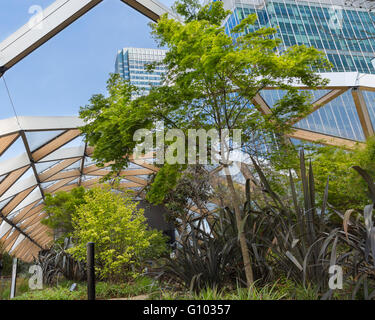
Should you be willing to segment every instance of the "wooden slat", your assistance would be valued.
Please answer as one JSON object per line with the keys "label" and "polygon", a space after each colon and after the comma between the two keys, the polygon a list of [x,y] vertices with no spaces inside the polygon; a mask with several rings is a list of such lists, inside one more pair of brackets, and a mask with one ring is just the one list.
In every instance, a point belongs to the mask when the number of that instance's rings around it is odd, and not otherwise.
{"label": "wooden slat", "polygon": [[77,157],[75,158],[67,159],[62,161],[58,164],[46,171],[40,174],[39,175],[39,180],[42,182],[46,181],[48,178],[54,175],[64,169],[68,167],[78,161],[81,160],[81,157]]}
{"label": "wooden slat", "polygon": [[148,169],[153,171],[154,172],[158,172],[160,169],[157,167],[144,161],[138,160],[132,160],[131,162],[140,166]]}
{"label": "wooden slat", "polygon": [[364,135],[366,139],[374,135],[374,130],[368,110],[365,101],[362,91],[356,88],[353,88],[352,93],[353,98],[356,108],[357,112],[363,131]]}
{"label": "wooden slat", "polygon": [[270,114],[272,113],[270,108],[264,99],[260,94],[258,94],[253,98],[252,102],[258,109],[261,113],[266,114]]}
{"label": "wooden slat", "polygon": [[137,183],[131,182],[122,182],[124,183],[120,183],[119,186],[123,188],[132,188],[141,187],[143,186]]}
{"label": "wooden slat", "polygon": [[110,172],[102,169],[108,167],[114,162],[110,162],[103,165],[105,166],[102,167],[98,167],[98,166],[94,164],[84,168],[83,170],[83,174],[91,174],[91,172],[94,172],[98,170],[102,170],[108,172],[106,173]]}
{"label": "wooden slat", "polygon": [[13,220],[14,223],[18,223],[25,220],[26,219],[32,216],[41,212],[45,206],[44,203],[41,203],[41,204],[32,209],[25,212],[22,212],[22,215],[18,216],[18,214]]}
{"label": "wooden slat", "polygon": [[81,176],[80,170],[78,169],[73,169],[75,170],[71,170],[57,173],[44,181],[47,182],[56,180],[60,180],[72,177],[76,177],[77,178]]}
{"label": "wooden slat", "polygon": [[0,137],[0,157],[13,143],[19,136],[19,133],[15,133],[15,134],[8,135],[6,136]]}
{"label": "wooden slat", "polygon": [[53,240],[52,234],[53,232],[49,227],[45,232],[35,236],[34,238],[41,246],[45,240]]}
{"label": "wooden slat", "polygon": [[[315,101],[312,105],[312,108],[308,114],[308,115],[314,112],[323,106],[336,98],[348,90],[348,88],[343,88],[345,89],[333,89],[323,96]],[[306,117],[307,115],[306,116],[297,118],[290,122],[291,126],[292,125],[296,123]]]}
{"label": "wooden slat", "polygon": [[79,129],[72,129],[74,130],[69,130],[62,134],[45,145],[41,147],[32,153],[32,157],[34,161],[38,161],[50,154],[61,147],[74,139],[80,135],[81,133]]}
{"label": "wooden slat", "polygon": [[81,184],[83,187],[87,187],[92,185],[97,184],[100,182],[101,178],[93,178],[95,179],[86,180],[81,182]]}
{"label": "wooden slat", "polygon": [[6,239],[3,243],[3,247],[4,251],[9,252],[9,251],[13,245],[20,234],[20,232],[16,230],[14,230],[11,236]]}
{"label": "wooden slat", "polygon": [[44,246],[46,242],[53,241],[52,232],[52,230],[50,229],[44,229],[40,231],[38,235],[34,235],[34,239],[43,247]]}
{"label": "wooden slat", "polygon": [[22,168],[21,168],[14,171],[10,173],[1,181],[0,186],[0,196],[1,196],[22,176],[30,167],[31,166],[27,166]]}
{"label": "wooden slat", "polygon": [[60,188],[72,181],[76,179],[74,176],[73,178],[69,178],[61,180],[60,181],[56,183],[44,190],[45,194],[52,193],[58,191],[59,191]]}
{"label": "wooden slat", "polygon": [[37,186],[33,186],[21,192],[14,197],[1,211],[4,216],[6,216],[24,200],[36,187]]}
{"label": "wooden slat", "polygon": [[45,231],[50,230],[47,226],[39,224],[40,225],[37,225],[33,226],[33,230],[29,233],[31,237],[35,236]]}
{"label": "wooden slat", "polygon": [[78,182],[77,184],[72,184],[64,186],[58,189],[58,191],[62,191],[66,192],[70,191],[75,188],[79,186]]}
{"label": "wooden slat", "polygon": [[26,238],[24,238],[17,246],[12,252],[12,255],[17,257],[18,259],[19,254],[24,248],[24,247],[30,243],[30,241]]}
{"label": "wooden slat", "polygon": [[144,186],[148,185],[148,181],[147,180],[132,176],[122,176],[123,178],[132,182],[134,182],[142,186]]}
{"label": "wooden slat", "polygon": [[27,240],[27,242],[22,249],[20,249],[17,253],[17,257],[19,257],[22,261],[24,256],[27,252],[28,252],[33,248],[37,246],[29,240]]}
{"label": "wooden slat", "polygon": [[0,240],[2,242],[4,242],[7,238],[13,229],[14,228],[10,228],[2,237]]}
{"label": "wooden slat", "polygon": [[364,147],[364,143],[360,143],[352,140],[342,138],[334,137],[318,133],[306,130],[298,129],[294,129],[292,133],[288,134],[289,137],[303,140],[312,142],[319,143],[326,145],[336,146],[351,150],[357,146]]}
{"label": "wooden slat", "polygon": [[30,226],[31,226],[36,223],[41,221],[43,218],[47,217],[47,215],[46,213],[42,214],[40,214],[40,212],[30,217],[26,220],[24,221],[20,224],[20,228],[25,229]]}

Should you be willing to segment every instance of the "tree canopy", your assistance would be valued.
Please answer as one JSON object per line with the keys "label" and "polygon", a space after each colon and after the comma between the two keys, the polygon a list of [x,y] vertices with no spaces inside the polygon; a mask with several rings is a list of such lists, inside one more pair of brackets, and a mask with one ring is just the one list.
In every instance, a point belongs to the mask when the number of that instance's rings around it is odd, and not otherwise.
{"label": "tree canopy", "polygon": [[[116,171],[127,165],[128,158],[136,144],[134,133],[139,129],[152,129],[155,137],[158,121],[163,121],[165,129],[180,129],[186,135],[189,129],[240,130],[242,143],[238,148],[253,155],[263,149],[266,143],[274,143],[276,137],[281,137],[291,129],[291,123],[309,113],[312,107],[310,94],[292,85],[298,83],[314,89],[328,83],[313,70],[329,67],[329,63],[325,58],[323,53],[312,47],[297,45],[290,47],[283,51],[278,50],[282,40],[276,38],[276,29],[263,27],[250,32],[250,28],[256,21],[257,17],[254,13],[245,18],[231,30],[234,37],[227,34],[222,24],[229,11],[225,11],[221,0],[202,7],[197,0],[184,0],[175,3],[175,10],[185,18],[184,23],[163,15],[156,24],[151,24],[152,34],[158,45],[168,49],[165,59],[161,62],[166,68],[162,86],[152,88],[149,94],[133,99],[131,94],[136,89],[128,83],[120,79],[118,75],[112,75],[108,83],[108,98],[97,94],[90,100],[90,104],[81,109],[80,115],[88,124],[82,128],[90,145],[96,146],[92,157],[100,162],[114,161],[112,168]],[[173,164],[168,163],[162,166],[148,192],[148,198],[162,201],[170,189],[178,185],[177,181],[182,177],[181,171],[186,169],[186,160],[189,156],[185,149],[183,163]],[[254,99],[263,89],[271,87],[284,90],[286,94],[268,111],[254,103]],[[231,176],[227,174],[226,178],[231,195],[238,228],[240,233],[242,220],[236,193]],[[249,287],[252,279],[246,241],[243,234],[239,235]],[[175,136],[164,144],[166,148],[179,138]],[[283,143],[283,139],[276,139],[277,143]],[[149,65],[150,71],[156,65]],[[229,169],[226,162],[224,168]],[[224,151],[220,150],[222,157]]]}

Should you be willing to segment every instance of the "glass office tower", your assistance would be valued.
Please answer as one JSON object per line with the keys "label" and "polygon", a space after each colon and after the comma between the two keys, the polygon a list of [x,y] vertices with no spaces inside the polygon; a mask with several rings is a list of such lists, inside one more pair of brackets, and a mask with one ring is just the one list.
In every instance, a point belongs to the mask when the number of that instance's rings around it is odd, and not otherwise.
{"label": "glass office tower", "polygon": [[253,29],[261,27],[279,27],[276,37],[282,40],[281,50],[296,44],[301,45],[312,46],[323,51],[334,67],[331,71],[342,72],[354,71],[362,73],[370,73],[375,74],[375,67],[372,62],[375,57],[375,14],[363,9],[343,6],[341,0],[311,0],[307,1],[299,0],[224,0],[224,6],[234,12],[229,16],[225,24],[226,32],[231,35],[231,29],[235,26],[245,17],[252,13],[257,13],[258,19]]}
{"label": "glass office tower", "polygon": [[[279,28],[275,36],[283,41],[278,50],[282,51],[293,45],[301,45],[312,46],[324,52],[333,65],[332,70],[316,70],[320,72],[341,72],[343,79],[348,72],[358,72],[357,79],[366,74],[375,74],[375,14],[362,9],[344,6],[342,2],[334,0],[224,0],[224,8],[234,12],[224,22],[226,33],[235,38],[237,35],[231,33],[231,29],[250,14],[256,13],[258,18],[255,24],[249,31],[265,27]],[[352,90],[347,90],[296,124],[295,127],[327,135],[359,141],[365,141],[365,135],[357,112],[358,108],[353,98]],[[363,91],[363,98],[374,126],[375,98],[375,93]],[[260,94],[270,107],[285,93],[281,90],[265,90]],[[315,101],[327,94],[329,90],[310,91],[313,95]]]}
{"label": "glass office tower", "polygon": [[159,86],[162,80],[162,76],[166,69],[162,66],[156,66],[152,72],[148,71],[145,66],[153,62],[159,62],[163,60],[165,56],[166,50],[157,49],[135,48],[124,48],[118,52],[115,67],[115,72],[121,75],[125,80],[129,80],[131,84],[140,89],[140,94],[145,94],[154,86]]}

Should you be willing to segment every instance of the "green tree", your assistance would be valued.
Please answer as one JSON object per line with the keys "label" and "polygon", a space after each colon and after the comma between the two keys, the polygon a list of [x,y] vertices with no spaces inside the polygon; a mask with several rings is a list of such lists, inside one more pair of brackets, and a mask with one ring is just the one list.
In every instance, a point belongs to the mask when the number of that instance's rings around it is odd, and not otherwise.
{"label": "green tree", "polygon": [[91,191],[82,187],[77,187],[68,192],[61,191],[54,194],[46,194],[45,199],[45,206],[44,210],[48,215],[48,217],[42,220],[43,224],[47,225],[54,230],[57,242],[61,241],[70,234],[73,230],[72,221],[72,217],[76,211],[77,207],[85,203],[84,195]]}
{"label": "green tree", "polygon": [[96,268],[99,276],[114,281],[122,279],[126,277],[137,275],[137,268],[141,267],[145,259],[151,259],[156,258],[166,252],[167,248],[166,243],[166,239],[159,230],[148,230],[143,209],[137,209],[137,204],[128,193],[116,193],[112,191],[110,185],[106,185],[93,188],[90,193],[84,195],[85,202],[77,207],[76,213],[72,217],[73,228],[72,237],[75,245],[66,251],[71,254],[77,259],[86,261],[86,244],[93,241],[95,245]]}
{"label": "green tree", "polygon": [[[163,120],[166,128],[178,128],[186,132],[190,129],[240,129],[242,133],[242,147],[252,151],[260,143],[253,137],[262,137],[262,141],[273,141],[273,137],[283,135],[291,129],[290,122],[304,116],[311,110],[310,95],[291,85],[297,81],[311,88],[324,85],[328,83],[313,71],[330,65],[323,54],[314,48],[303,46],[293,46],[282,52],[277,49],[281,41],[275,38],[276,28],[262,28],[249,32],[256,19],[256,15],[251,15],[244,19],[231,31],[237,35],[234,39],[226,34],[222,22],[229,12],[224,10],[222,2],[218,1],[202,7],[197,1],[187,0],[175,3],[175,8],[185,19],[185,23],[170,19],[165,14],[157,23],[151,25],[153,35],[158,44],[169,49],[163,62],[166,66],[165,85],[152,89],[149,95],[133,100],[129,96],[130,86],[114,78],[109,81],[109,97],[94,96],[90,104],[81,110],[81,117],[89,122],[83,129],[89,143],[99,147],[94,154],[95,159],[103,162],[115,160],[114,170],[126,165],[126,156],[135,145],[131,135],[139,128],[152,128],[156,120]],[[250,258],[244,232],[240,232],[242,222],[239,201],[231,176],[227,173],[226,180],[231,194],[239,235],[248,287],[253,283],[253,278]],[[258,108],[254,108],[253,101],[256,95],[268,86],[283,89],[286,93],[266,115]],[[160,185],[163,180],[173,186],[180,175],[176,174],[176,170],[162,170],[157,174],[163,179],[154,179]],[[164,192],[152,185],[148,194]],[[224,170],[228,170],[228,165],[223,163]]]}
{"label": "green tree", "polygon": [[336,147],[330,147],[328,146],[320,148],[310,155],[312,161],[316,182],[316,189],[322,193],[328,176],[329,178],[329,185],[328,202],[337,209],[344,211],[351,209],[356,209],[361,212],[365,205],[369,204],[371,198],[367,192],[368,188],[365,182],[357,172],[351,168],[354,166],[359,166],[367,171],[370,175],[375,176],[375,138],[373,136],[367,140],[365,147],[358,146],[353,150],[346,150]]}

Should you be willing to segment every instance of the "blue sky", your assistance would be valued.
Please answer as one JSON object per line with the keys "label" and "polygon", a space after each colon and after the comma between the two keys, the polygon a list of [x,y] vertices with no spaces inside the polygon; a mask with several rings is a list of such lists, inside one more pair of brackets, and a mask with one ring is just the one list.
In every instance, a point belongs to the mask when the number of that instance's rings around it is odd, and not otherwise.
{"label": "blue sky", "polygon": [[[105,92],[106,81],[110,72],[113,72],[117,50],[126,47],[134,47],[157,48],[156,44],[150,35],[149,19],[145,17],[119,0],[104,0],[104,1],[5,73],[5,78],[15,105],[18,115],[56,116],[77,115],[80,106],[86,105],[92,94]],[[30,20],[29,8],[34,5],[39,5],[44,8],[51,4],[54,0],[1,0],[0,5],[0,42]],[[0,81],[0,119],[13,117],[14,115],[2,78]],[[170,6],[174,0],[160,0],[165,4]]]}

